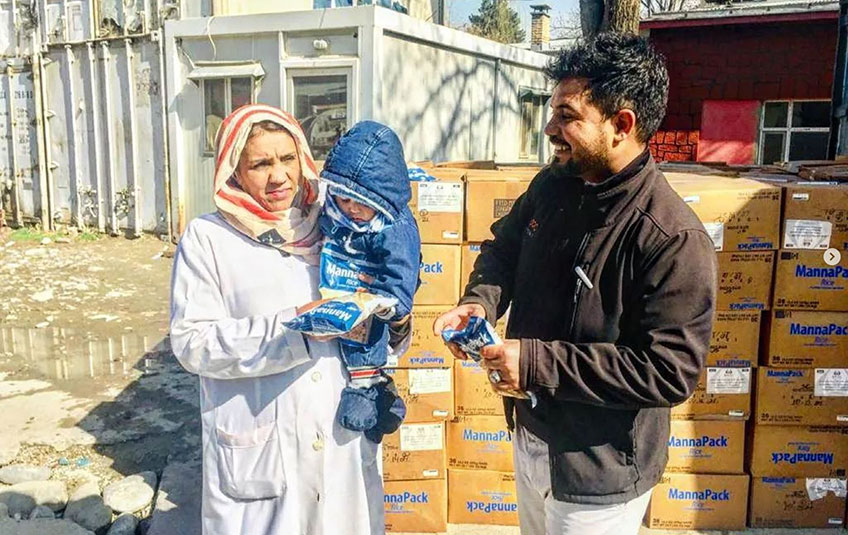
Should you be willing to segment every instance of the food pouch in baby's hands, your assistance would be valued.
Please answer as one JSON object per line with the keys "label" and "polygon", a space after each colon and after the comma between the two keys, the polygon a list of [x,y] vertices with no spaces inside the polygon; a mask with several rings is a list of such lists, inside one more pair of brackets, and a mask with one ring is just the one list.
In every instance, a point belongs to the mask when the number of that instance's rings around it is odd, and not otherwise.
{"label": "food pouch in baby's hands", "polygon": [[[441,336],[445,342],[458,344],[459,348],[479,364],[482,359],[481,353],[482,348],[488,345],[498,345],[504,343],[486,319],[476,316],[471,316],[463,329],[444,329]],[[510,391],[503,394],[522,399],[530,399],[532,408],[536,406],[537,398],[533,392]],[[500,382],[500,375],[497,370],[491,370],[488,375],[490,380],[494,383]]]}
{"label": "food pouch in baby's hands", "polygon": [[363,324],[368,321],[374,314],[394,307],[397,303],[396,299],[363,292],[358,292],[339,296],[327,301],[322,302],[284,323],[287,328],[317,337],[332,336],[340,336],[350,341],[365,344],[367,340],[368,330]]}
{"label": "food pouch in baby's hands", "polygon": [[365,260],[363,255],[354,250],[345,251],[344,246],[331,242],[326,242],[320,256],[320,290],[322,297],[331,298],[353,292],[368,292],[370,284],[374,281],[378,271],[377,266]]}

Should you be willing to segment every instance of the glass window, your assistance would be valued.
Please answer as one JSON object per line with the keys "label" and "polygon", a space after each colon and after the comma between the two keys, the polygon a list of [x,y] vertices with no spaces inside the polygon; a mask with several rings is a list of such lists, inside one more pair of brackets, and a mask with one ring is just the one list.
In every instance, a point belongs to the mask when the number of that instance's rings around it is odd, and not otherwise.
{"label": "glass window", "polygon": [[213,79],[204,81],[204,113],[206,129],[205,136],[205,152],[214,152],[215,138],[218,128],[227,114],[226,83],[226,79]]}
{"label": "glass window", "polygon": [[766,133],[764,136],[762,153],[761,158],[763,164],[770,164],[784,160],[783,157],[785,138],[785,134],[781,133]]}
{"label": "glass window", "polygon": [[792,127],[809,127],[830,128],[830,103],[827,101],[805,101],[803,102],[797,102],[793,103]]}
{"label": "glass window", "polygon": [[519,98],[520,116],[520,121],[519,154],[521,158],[525,158],[534,159],[539,154],[539,140],[542,127],[542,112],[547,96],[532,93],[528,91],[522,93]]}
{"label": "glass window", "polygon": [[231,111],[233,111],[252,102],[252,97],[253,81],[249,78],[235,78],[231,80]]}
{"label": "glass window", "polygon": [[760,136],[760,163],[767,164],[782,161],[817,160],[826,159],[828,144],[830,120],[830,102],[826,100],[788,101],[765,102],[763,106]]}
{"label": "glass window", "polygon": [[827,157],[827,152],[829,132],[793,132],[790,137],[789,156],[789,161],[806,160],[825,160]]}
{"label": "glass window", "polygon": [[321,9],[328,8],[332,7],[332,0],[313,0],[313,9]]}
{"label": "glass window", "polygon": [[292,78],[293,90],[293,114],[300,121],[314,157],[319,160],[324,159],[338,138],[347,130],[348,88],[347,76],[343,74],[335,75],[296,76]]}
{"label": "glass window", "polygon": [[785,127],[787,126],[788,106],[788,102],[767,102],[764,107],[764,115],[763,126],[764,128]]}

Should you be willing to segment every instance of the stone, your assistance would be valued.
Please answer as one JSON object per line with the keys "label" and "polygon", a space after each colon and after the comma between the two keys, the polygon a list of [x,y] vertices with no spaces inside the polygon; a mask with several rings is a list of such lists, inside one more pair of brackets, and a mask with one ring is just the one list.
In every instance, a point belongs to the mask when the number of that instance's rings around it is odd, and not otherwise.
{"label": "stone", "polygon": [[199,489],[202,485],[202,471],[199,459],[187,462],[174,462],[167,465],[163,471],[156,498],[155,505],[150,520],[150,530],[148,535],[171,535],[177,533],[188,535],[197,535],[201,533],[201,498]]}
{"label": "stone", "polygon": [[106,535],[135,535],[139,522],[138,518],[129,513],[125,513],[118,516],[108,531]]}
{"label": "stone", "polygon": [[54,519],[55,515],[53,511],[48,507],[43,505],[39,505],[34,508],[31,512],[28,518],[31,520],[42,518],[50,519]]}
{"label": "stone", "polygon": [[60,481],[30,481],[3,488],[0,492],[0,501],[8,506],[9,515],[13,516],[18,515],[22,518],[27,517],[34,508],[39,505],[45,505],[55,512],[64,509],[68,500],[66,485]]}
{"label": "stone", "polygon": [[155,473],[149,471],[129,476],[104,488],[103,497],[105,504],[117,513],[133,513],[151,505],[155,492],[157,478]]}
{"label": "stone", "polygon": [[6,520],[0,520],[0,535],[94,535],[94,533],[77,525],[72,522],[61,519],[41,519],[20,521],[16,520],[8,519]]}
{"label": "stone", "polygon": [[95,532],[109,526],[112,518],[112,510],[104,504],[98,484],[92,481],[81,484],[72,494],[64,513],[63,517],[87,529]]}
{"label": "stone", "polygon": [[37,302],[46,302],[52,300],[54,296],[52,289],[48,288],[46,289],[35,293],[30,296],[30,299]]}
{"label": "stone", "polygon": [[5,503],[0,503],[0,520],[3,520],[9,518],[9,514],[8,507]]}
{"label": "stone", "polygon": [[46,467],[23,464],[15,464],[0,468],[0,482],[10,485],[31,481],[47,481],[50,477],[50,469]]}

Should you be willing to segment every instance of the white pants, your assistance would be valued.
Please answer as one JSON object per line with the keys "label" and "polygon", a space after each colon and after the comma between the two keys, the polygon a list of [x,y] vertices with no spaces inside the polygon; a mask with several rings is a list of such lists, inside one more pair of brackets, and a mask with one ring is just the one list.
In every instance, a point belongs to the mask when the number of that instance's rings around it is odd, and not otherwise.
{"label": "white pants", "polygon": [[626,503],[611,505],[592,505],[571,503],[555,500],[552,493],[548,447],[546,443],[518,424],[514,439],[514,458],[520,528],[521,535],[637,535],[651,495],[650,491]]}

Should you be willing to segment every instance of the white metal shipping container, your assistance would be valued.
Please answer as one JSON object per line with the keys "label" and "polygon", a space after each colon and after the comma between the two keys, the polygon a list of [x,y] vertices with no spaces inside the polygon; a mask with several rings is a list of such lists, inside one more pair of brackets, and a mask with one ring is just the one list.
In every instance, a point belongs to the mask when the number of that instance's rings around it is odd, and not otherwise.
{"label": "white metal shipping container", "polygon": [[17,226],[27,223],[44,223],[49,216],[41,207],[46,206],[47,193],[40,179],[39,167],[37,115],[37,84],[30,64],[20,59],[8,58],[4,61],[0,60],[0,208],[6,210],[6,219]]}
{"label": "white metal shipping container", "polygon": [[437,160],[493,159],[502,162],[541,161],[545,148],[541,135],[548,85],[542,71],[549,57],[504,45],[379,7],[364,6],[277,14],[253,15],[172,21],[165,24],[165,54],[168,59],[166,81],[174,232],[179,234],[190,219],[212,210],[213,142],[218,125],[234,108],[252,101],[278,106],[294,114],[302,122],[315,157],[321,160],[341,133],[359,120],[372,119],[388,124],[400,134],[408,160]]}
{"label": "white metal shipping container", "polygon": [[161,90],[159,44],[146,39],[132,39],[52,47],[43,57],[45,127],[52,219],[58,222],[118,232],[125,229],[129,235],[136,236],[143,231],[168,234],[168,215],[165,160],[166,135]]}

